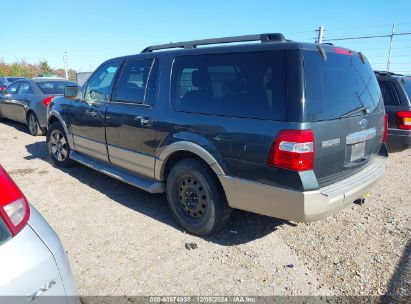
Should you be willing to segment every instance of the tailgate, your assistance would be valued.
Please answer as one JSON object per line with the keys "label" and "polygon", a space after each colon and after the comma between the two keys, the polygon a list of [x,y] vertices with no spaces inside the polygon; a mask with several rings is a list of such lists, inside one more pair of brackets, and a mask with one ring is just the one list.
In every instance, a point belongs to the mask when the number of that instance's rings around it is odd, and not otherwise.
{"label": "tailgate", "polygon": [[315,158],[314,171],[321,187],[328,185],[348,177],[357,172],[368,163],[373,154],[377,154],[381,147],[384,128],[384,107],[379,86],[373,71],[365,57],[358,53],[332,46],[323,46],[320,51],[315,47],[304,51],[304,62],[306,109],[306,119],[311,125],[315,138]]}

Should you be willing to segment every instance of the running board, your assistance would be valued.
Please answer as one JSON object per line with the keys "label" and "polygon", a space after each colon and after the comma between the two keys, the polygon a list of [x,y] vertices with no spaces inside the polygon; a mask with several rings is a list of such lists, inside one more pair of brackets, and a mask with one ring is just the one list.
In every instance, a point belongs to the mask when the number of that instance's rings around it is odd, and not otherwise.
{"label": "running board", "polygon": [[159,181],[151,180],[134,175],[112,167],[110,166],[92,159],[76,151],[70,150],[70,158],[75,161],[102,173],[126,183],[152,193],[161,193],[165,192],[164,183]]}

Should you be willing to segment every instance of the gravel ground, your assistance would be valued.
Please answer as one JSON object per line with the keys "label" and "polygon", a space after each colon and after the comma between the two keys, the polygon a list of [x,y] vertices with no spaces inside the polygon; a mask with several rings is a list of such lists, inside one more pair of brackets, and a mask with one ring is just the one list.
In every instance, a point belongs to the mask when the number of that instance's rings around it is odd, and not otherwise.
{"label": "gravel ground", "polygon": [[[24,126],[4,121],[0,126],[0,162],[9,172],[35,207],[43,214],[59,235],[68,253],[81,295],[333,295],[379,295],[389,293],[410,295],[411,268],[410,264],[411,252],[410,237],[411,191],[408,176],[411,171],[410,150],[390,155],[389,168],[385,176],[363,206],[356,205],[324,220],[308,224],[294,223],[240,211],[234,212],[232,221],[224,230],[209,238],[199,238],[185,233],[176,225],[169,212],[164,195],[151,195],[80,165],[64,171],[52,166],[48,157],[44,137],[33,137],[27,134]],[[199,247],[191,250],[185,249],[185,243],[194,243]]]}

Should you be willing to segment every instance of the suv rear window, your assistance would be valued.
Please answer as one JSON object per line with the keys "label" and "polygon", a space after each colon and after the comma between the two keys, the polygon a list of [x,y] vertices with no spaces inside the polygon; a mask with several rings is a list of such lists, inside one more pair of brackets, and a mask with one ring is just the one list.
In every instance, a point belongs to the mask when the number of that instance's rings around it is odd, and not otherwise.
{"label": "suv rear window", "polygon": [[64,94],[64,88],[67,86],[71,86],[76,85],[75,83],[66,81],[43,81],[41,82],[37,82],[37,84],[42,92],[44,93],[42,94]]}
{"label": "suv rear window", "polygon": [[410,78],[402,78],[400,82],[403,87],[405,90],[408,96],[408,99],[411,100],[411,82]]}
{"label": "suv rear window", "polygon": [[195,55],[177,57],[173,65],[171,98],[174,109],[178,111],[214,115],[276,120],[286,120],[286,77],[285,72],[286,66],[286,54],[284,50],[278,51],[267,51],[240,53]]}
{"label": "suv rear window", "polygon": [[320,121],[340,118],[341,116],[358,108],[364,106],[368,107],[369,111],[373,112],[379,104],[381,99],[381,94],[379,86],[373,71],[368,62],[362,63],[359,55],[355,53],[349,55],[327,52],[327,60],[322,59],[319,51],[315,50],[311,51],[304,51],[304,62],[307,109],[307,117],[308,121]]}

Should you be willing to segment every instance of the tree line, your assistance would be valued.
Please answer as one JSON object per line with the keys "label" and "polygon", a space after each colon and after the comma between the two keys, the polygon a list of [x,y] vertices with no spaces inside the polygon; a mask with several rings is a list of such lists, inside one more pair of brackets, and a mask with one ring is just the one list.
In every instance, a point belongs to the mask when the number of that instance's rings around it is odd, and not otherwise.
{"label": "tree line", "polygon": [[[65,77],[65,73],[64,69],[59,68],[55,69],[50,66],[47,60],[43,60],[36,64],[29,63],[23,59],[15,62],[9,63],[4,62],[4,60],[0,60],[0,77],[5,76],[19,76],[23,77],[30,78],[36,77],[43,74],[54,74],[58,76],[63,78]],[[76,71],[70,68],[68,71],[69,80],[76,81]]]}

